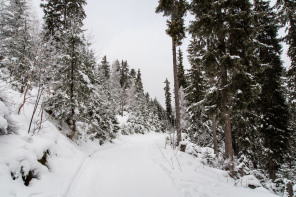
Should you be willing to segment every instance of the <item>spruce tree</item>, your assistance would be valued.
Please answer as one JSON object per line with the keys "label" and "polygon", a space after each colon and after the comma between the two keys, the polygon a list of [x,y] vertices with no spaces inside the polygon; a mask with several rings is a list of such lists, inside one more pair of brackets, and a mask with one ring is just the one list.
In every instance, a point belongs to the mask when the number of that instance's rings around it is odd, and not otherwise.
{"label": "spruce tree", "polygon": [[133,68],[132,68],[130,72],[130,77],[135,79],[137,74],[136,70]]}
{"label": "spruce tree", "polygon": [[179,88],[182,87],[185,89],[187,86],[187,84],[185,74],[183,63],[183,54],[180,48],[179,48],[178,52],[177,65],[178,71],[177,69],[178,74]]}
{"label": "spruce tree", "polygon": [[275,180],[277,171],[284,162],[287,157],[290,148],[289,144],[290,138],[290,132],[288,128],[289,113],[283,94],[283,90],[281,86],[282,81],[281,79],[283,72],[283,68],[280,56],[282,50],[279,39],[277,38],[277,34],[279,26],[274,18],[276,18],[276,13],[269,7],[269,3],[261,0],[255,0],[256,23],[257,27],[260,27],[258,32],[257,39],[260,44],[258,51],[258,55],[260,59],[260,63],[265,66],[264,71],[258,75],[258,80],[261,85],[261,92],[259,96],[258,102],[260,114],[260,125],[262,125],[259,130],[264,139],[264,151],[262,155],[264,159],[262,164],[268,171],[270,179]]}
{"label": "spruce tree", "polygon": [[122,88],[128,88],[129,86],[129,66],[127,62],[128,61],[123,61],[122,59],[120,70],[120,83]]}
{"label": "spruce tree", "polygon": [[31,22],[29,16],[29,9],[27,0],[10,0],[3,3],[2,6],[0,33],[1,44],[0,49],[0,63],[8,69],[13,80],[16,84],[14,85],[21,86],[20,91],[24,93],[25,86],[34,78],[32,70],[32,66],[30,64],[30,60],[32,60],[33,56],[31,49],[33,44],[33,38],[31,34],[32,33]]}
{"label": "spruce tree", "polygon": [[106,54],[102,59],[101,64],[101,68],[103,72],[104,76],[104,77],[107,81],[110,77],[110,65],[108,61],[107,60]]}
{"label": "spruce tree", "polygon": [[142,79],[141,76],[141,72],[139,68],[138,70],[136,80],[136,89],[138,93],[142,94],[144,92],[143,87]]}
{"label": "spruce tree", "polygon": [[[55,33],[58,37],[57,45],[61,55],[59,63],[55,68],[56,70],[55,81],[61,84],[54,87],[54,92],[56,92],[49,100],[47,109],[54,113],[55,116],[61,120],[65,120],[71,126],[72,132],[68,137],[73,138],[76,133],[76,123],[80,116],[81,111],[84,106],[82,103],[87,103],[88,93],[92,92],[92,86],[89,85],[94,77],[90,75],[94,73],[90,70],[94,70],[94,66],[90,67],[86,67],[85,61],[85,52],[88,45],[83,35],[82,25],[85,14],[83,7],[86,3],[84,0],[75,0],[58,2],[49,0],[42,6],[45,14],[45,21],[55,21],[57,16],[61,23],[53,25],[61,25],[58,27],[51,28],[52,23],[48,23],[46,22],[44,27],[46,31],[60,31]],[[52,8],[52,14],[46,15],[48,7]],[[60,6],[62,6],[62,11],[60,11]]]}
{"label": "spruce tree", "polygon": [[173,123],[172,109],[171,102],[171,96],[170,87],[170,83],[167,78],[164,83],[165,83],[165,89],[164,87],[165,93],[165,98],[166,110],[166,114],[167,120],[171,123]]}
{"label": "spruce tree", "polygon": [[120,105],[120,100],[122,99],[120,96],[121,89],[120,80],[120,63],[117,59],[112,65],[111,67],[110,80],[110,87],[111,87],[110,91],[110,95],[112,102],[111,106],[115,114],[119,114],[121,110]]}
{"label": "spruce tree", "polygon": [[64,21],[63,20],[63,13],[65,9],[65,6],[64,1],[56,0],[42,0],[42,2],[40,5],[43,10],[44,14],[44,27],[46,30],[46,37],[53,36],[54,36],[55,40],[57,41],[61,41],[60,37],[61,35],[60,34],[63,28]]}
{"label": "spruce tree", "polygon": [[[248,116],[250,108],[251,102],[256,95],[256,83],[253,79],[256,72],[256,68],[254,52],[255,48],[254,39],[254,31],[252,21],[251,5],[249,1],[245,0],[241,1],[229,0],[221,2],[216,0],[210,1],[203,1],[191,0],[191,10],[195,17],[190,26],[190,32],[197,40],[196,42],[200,51],[200,55],[195,57],[195,59],[200,59],[204,68],[203,70],[208,77],[214,79],[220,78],[219,83],[215,84],[214,90],[218,90],[216,96],[222,98],[216,101],[216,105],[221,113],[220,122],[224,122],[225,142],[225,148],[226,156],[230,159],[230,163],[229,167],[231,176],[234,176],[234,156],[232,139],[233,131],[232,126],[237,123],[231,117],[235,117],[237,112],[245,112],[242,116]],[[237,125],[236,129],[238,132],[241,125]]]}
{"label": "spruce tree", "polygon": [[294,152],[292,155],[292,161],[294,158],[294,167],[295,165],[295,160],[296,156],[295,152],[296,148],[296,96],[296,2],[291,0],[277,0],[276,6],[278,10],[279,16],[281,20],[282,26],[286,28],[287,35],[284,38],[284,40],[289,46],[287,55],[290,56],[291,64],[288,70],[287,76],[288,92],[288,97],[289,109],[291,117],[290,116],[289,126],[292,131],[291,142],[292,147],[291,147]]}
{"label": "spruce tree", "polygon": [[178,145],[181,140],[180,116],[180,110],[178,90],[179,88],[178,73],[177,62],[176,47],[182,44],[181,40],[185,37],[184,16],[186,12],[186,7],[187,5],[185,0],[160,0],[157,8],[156,9],[156,13],[163,13],[164,16],[170,16],[171,18],[167,22],[168,29],[166,31],[168,35],[172,38],[173,61],[174,79],[174,91],[175,99],[176,119],[177,139],[176,144]]}
{"label": "spruce tree", "polygon": [[[290,57],[291,61],[291,65],[288,71],[288,76],[289,80],[288,83],[290,90],[290,102],[295,103],[296,97],[296,2],[291,0],[277,0],[276,7],[277,7],[282,26],[286,28],[287,35],[284,38],[284,40],[289,46],[287,55]],[[293,105],[294,109],[295,111],[295,105],[294,107]]]}
{"label": "spruce tree", "polygon": [[[219,107],[218,101],[222,98],[218,98],[219,95],[216,86],[217,80],[213,80],[213,73],[206,69],[211,65],[210,62],[204,63],[200,57],[206,52],[200,48],[201,46],[195,37],[191,42],[188,48],[189,56],[189,60],[191,67],[188,72],[188,86],[186,90],[186,97],[188,101],[188,111],[190,115],[190,120],[191,124],[189,132],[189,135],[192,141],[201,146],[212,146],[213,143],[214,145],[215,154],[218,151],[217,146],[216,121],[213,119],[217,117],[216,116]],[[213,117],[212,123],[210,117]],[[210,130],[211,126],[213,131]]]}

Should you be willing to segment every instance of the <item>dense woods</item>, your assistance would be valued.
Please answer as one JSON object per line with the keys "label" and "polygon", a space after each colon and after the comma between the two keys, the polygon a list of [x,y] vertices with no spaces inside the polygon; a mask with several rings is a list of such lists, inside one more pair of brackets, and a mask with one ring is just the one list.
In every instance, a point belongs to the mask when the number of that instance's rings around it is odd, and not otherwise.
{"label": "dense woods", "polygon": [[[278,183],[282,182],[284,177],[295,181],[295,97],[295,73],[294,66],[295,35],[293,28],[296,18],[296,3],[292,1],[278,1],[272,8],[269,1],[257,0],[252,2],[231,0],[221,1],[212,0],[206,1],[192,0],[187,3],[180,0],[160,0],[156,12],[163,12],[165,16],[171,16],[167,23],[168,28],[167,33],[170,37],[182,40],[184,36],[184,13],[174,15],[183,3],[186,11],[195,17],[186,28],[191,38],[191,42],[188,47],[189,59],[191,67],[184,76],[184,69],[182,65],[182,51],[179,50],[177,72],[174,65],[174,73],[179,77],[174,82],[176,92],[176,84],[184,90],[187,116],[183,116],[181,121],[191,123],[184,128],[192,141],[201,146],[208,146],[213,147],[217,157],[222,154],[228,161],[228,168],[232,177],[239,177],[252,168],[257,176],[267,177]],[[281,42],[285,41],[289,46],[288,55],[291,59],[291,65],[287,70],[283,68],[283,63],[280,57],[282,50]],[[285,28],[287,33],[285,37],[281,37],[277,34],[280,28]],[[177,58],[173,49],[173,59]],[[176,122],[181,117],[176,116]],[[240,169],[244,172],[239,175]],[[177,103],[175,108],[180,108]],[[173,28],[175,34],[171,33]]]}
{"label": "dense woods", "polygon": [[[84,10],[86,0],[42,0],[41,6],[44,13],[42,26],[31,15],[27,0],[5,0],[0,2],[0,78],[12,84],[22,95],[25,104],[30,91],[37,90],[32,120],[38,106],[62,126],[70,128],[69,138],[74,141],[85,135],[90,139],[99,139],[100,144],[114,139],[119,132],[124,135],[154,131],[159,132],[176,132],[176,146],[183,141],[181,133],[185,133],[191,142],[199,146],[213,148],[216,157],[210,159],[222,162],[215,167],[228,170],[231,177],[236,178],[249,174],[256,176],[267,188],[269,179],[275,184],[269,189],[279,193],[284,192],[287,180],[296,181],[296,87],[296,2],[291,0],[278,0],[273,7],[269,1],[259,0],[205,0],[159,0],[156,12],[168,17],[166,34],[171,37],[174,80],[171,84],[167,78],[164,82],[165,107],[144,91],[141,70],[132,69],[126,60],[110,60],[105,55],[98,60],[83,27],[83,22],[87,15]],[[16,128],[10,120],[9,111],[5,110],[0,118],[6,121],[0,129],[0,134],[4,135],[16,132]],[[284,68],[281,58],[283,41],[289,48],[287,54],[291,60],[290,68]],[[182,44],[186,31],[191,39],[188,48],[188,57],[184,57],[182,50],[176,48]],[[118,116],[128,117],[128,124],[119,129]],[[186,28],[184,21],[186,14],[191,14],[194,18]],[[185,71],[183,63],[183,58],[188,58],[191,68]],[[27,133],[36,133],[39,128],[31,128],[31,123]],[[277,35],[281,28],[285,29],[286,34],[282,36]],[[174,93],[174,103],[172,107],[171,85]],[[1,104],[6,97],[0,92]],[[17,111],[22,110],[22,104]]]}

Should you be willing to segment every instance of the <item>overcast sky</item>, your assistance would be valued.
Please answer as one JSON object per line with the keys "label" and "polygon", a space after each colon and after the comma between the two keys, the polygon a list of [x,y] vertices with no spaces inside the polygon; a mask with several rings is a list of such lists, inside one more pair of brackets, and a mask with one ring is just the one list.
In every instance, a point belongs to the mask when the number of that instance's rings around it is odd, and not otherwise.
{"label": "overcast sky", "polygon": [[[171,83],[171,89],[173,92],[173,76],[171,39],[165,32],[167,19],[160,14],[154,12],[159,0],[88,0],[85,9],[87,17],[85,20],[85,27],[93,37],[93,46],[97,54],[99,61],[105,54],[110,63],[117,59],[122,60],[127,60],[129,64],[130,68],[141,69],[144,88],[149,93],[152,98],[156,97],[164,107],[164,82],[167,77]],[[186,38],[183,43],[182,49],[184,53],[184,60],[185,70],[190,67],[188,63],[186,50],[189,42]],[[36,6],[40,5],[41,0],[33,0]],[[284,57],[286,67],[289,63],[287,57]],[[39,15],[43,12],[39,9]]]}
{"label": "overcast sky", "polygon": [[[173,76],[171,39],[165,32],[167,19],[160,14],[154,12],[159,0],[114,0],[110,1],[102,0],[88,0],[85,9],[87,16],[85,23],[87,29],[89,29],[94,36],[95,46],[99,56],[107,55],[107,57],[111,62],[117,59],[122,60],[127,60],[131,68],[141,69],[143,82],[145,91],[149,92],[152,98],[156,97],[164,106],[164,82],[167,77],[171,83],[171,91],[173,88]],[[185,64],[187,68],[189,67],[187,61]]]}

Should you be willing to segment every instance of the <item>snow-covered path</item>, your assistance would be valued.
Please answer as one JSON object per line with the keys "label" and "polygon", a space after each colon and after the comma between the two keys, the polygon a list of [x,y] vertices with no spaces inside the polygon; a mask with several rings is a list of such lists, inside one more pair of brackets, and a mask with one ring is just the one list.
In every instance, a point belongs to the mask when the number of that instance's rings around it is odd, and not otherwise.
{"label": "snow-covered path", "polygon": [[162,138],[158,135],[147,135],[143,136],[133,136],[129,137],[128,143],[123,143],[120,145],[115,145],[105,149],[100,150],[85,160],[77,176],[72,183],[66,196],[69,197],[92,197],[96,196],[109,197],[178,197],[177,193],[174,188],[171,178],[161,170],[157,164],[153,162],[151,155],[151,150],[155,150],[158,143],[163,143],[163,136]]}
{"label": "snow-covered path", "polygon": [[145,135],[135,135],[123,137],[114,144],[110,144],[102,147],[82,160],[74,179],[69,185],[65,193],[64,197],[162,197],[214,197],[218,196],[223,197],[234,197],[238,196],[245,197],[274,197],[275,195],[262,188],[252,189],[241,187],[239,183],[235,183],[234,180],[229,177],[227,172],[202,165],[199,160],[190,155],[173,150],[170,147],[164,148],[165,140],[165,134],[150,133]]}

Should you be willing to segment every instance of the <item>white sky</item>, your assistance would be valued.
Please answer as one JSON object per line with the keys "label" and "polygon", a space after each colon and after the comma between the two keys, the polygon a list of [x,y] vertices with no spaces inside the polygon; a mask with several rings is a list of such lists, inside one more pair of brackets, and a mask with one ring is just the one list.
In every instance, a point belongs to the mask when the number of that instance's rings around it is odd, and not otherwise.
{"label": "white sky", "polygon": [[[97,54],[99,62],[105,54],[110,63],[117,59],[122,60],[127,60],[129,64],[130,68],[141,69],[144,88],[149,93],[152,98],[156,97],[164,107],[164,82],[167,77],[171,83],[171,89],[173,92],[173,75],[172,58],[171,39],[165,32],[167,19],[160,14],[154,13],[158,3],[158,0],[96,0],[88,0],[85,9],[87,17],[85,20],[85,27],[91,34],[94,42],[93,46]],[[186,70],[190,68],[187,58],[186,50],[189,43],[188,39],[185,39],[181,48],[184,53],[184,65]],[[289,66],[289,59],[284,55],[285,66]],[[32,0],[37,7],[41,1],[39,0]],[[39,15],[43,14],[41,9],[38,9]]]}
{"label": "white sky", "polygon": [[[95,47],[99,56],[107,55],[107,58],[112,62],[117,59],[122,59],[127,60],[131,68],[141,69],[144,88],[149,93],[152,98],[156,97],[164,106],[164,82],[167,77],[171,83],[171,90],[173,90],[173,74],[172,59],[171,38],[165,33],[166,25],[166,19],[160,14],[154,12],[159,0],[147,0],[143,1],[135,0],[114,0],[110,1],[102,0],[88,0],[88,5],[84,8],[87,14],[87,18],[85,22],[86,28],[89,29],[95,38]],[[186,67],[189,68],[188,62],[185,62]],[[182,51],[186,52],[185,47]]]}

